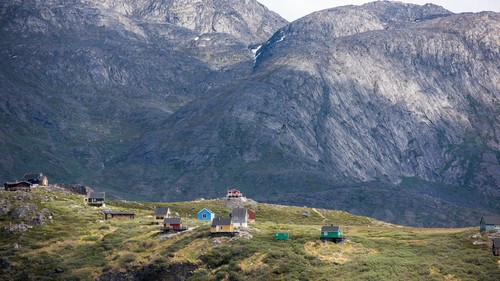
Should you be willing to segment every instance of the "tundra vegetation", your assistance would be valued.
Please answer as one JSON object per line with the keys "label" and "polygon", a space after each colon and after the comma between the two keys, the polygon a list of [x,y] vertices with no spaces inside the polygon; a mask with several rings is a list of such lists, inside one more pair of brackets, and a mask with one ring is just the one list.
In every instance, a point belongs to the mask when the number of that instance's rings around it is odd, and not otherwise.
{"label": "tundra vegetation", "polygon": [[[226,199],[166,203],[119,201],[107,201],[106,209],[136,212],[136,218],[132,220],[103,220],[102,209],[85,205],[81,195],[62,190],[49,189],[29,193],[0,191],[1,214],[0,221],[0,277],[10,280],[82,280],[139,279],[174,280],[168,278],[194,280],[500,280],[499,258],[491,254],[488,232],[481,234],[478,227],[451,229],[412,228],[390,224],[340,211],[258,203],[255,209],[257,220],[245,231],[233,238],[209,238],[209,223],[197,221],[196,213],[203,208],[208,208],[221,216],[228,216],[230,211],[224,204]],[[154,206],[168,206],[175,216],[180,216],[191,230],[169,238],[159,231],[160,226],[151,224]],[[319,227],[330,224],[339,225],[345,230],[347,242],[342,244],[324,243],[319,240]],[[51,217],[44,224],[30,225],[32,216],[45,209],[44,214]],[[290,232],[290,241],[274,241],[273,236],[278,231]],[[30,226],[23,231],[13,233],[4,230],[21,223]],[[29,204],[33,213],[18,217],[16,210]]]}

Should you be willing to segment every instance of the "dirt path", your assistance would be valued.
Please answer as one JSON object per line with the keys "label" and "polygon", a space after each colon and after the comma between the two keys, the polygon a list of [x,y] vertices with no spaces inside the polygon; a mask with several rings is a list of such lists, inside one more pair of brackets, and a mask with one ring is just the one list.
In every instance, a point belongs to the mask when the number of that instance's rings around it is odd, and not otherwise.
{"label": "dirt path", "polygon": [[315,208],[312,208],[312,210],[318,214],[322,219],[323,217],[323,221],[327,220],[326,217]]}

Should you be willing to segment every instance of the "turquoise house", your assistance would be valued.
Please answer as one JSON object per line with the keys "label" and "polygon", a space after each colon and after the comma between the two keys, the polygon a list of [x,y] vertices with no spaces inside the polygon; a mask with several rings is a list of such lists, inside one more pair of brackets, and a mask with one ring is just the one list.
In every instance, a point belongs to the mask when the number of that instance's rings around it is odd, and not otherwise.
{"label": "turquoise house", "polygon": [[214,219],[215,215],[215,213],[214,213],[208,209],[205,208],[198,212],[198,220],[205,221],[212,221]]}
{"label": "turquoise house", "polygon": [[480,231],[499,231],[500,229],[500,217],[498,216],[483,216],[480,221]]}

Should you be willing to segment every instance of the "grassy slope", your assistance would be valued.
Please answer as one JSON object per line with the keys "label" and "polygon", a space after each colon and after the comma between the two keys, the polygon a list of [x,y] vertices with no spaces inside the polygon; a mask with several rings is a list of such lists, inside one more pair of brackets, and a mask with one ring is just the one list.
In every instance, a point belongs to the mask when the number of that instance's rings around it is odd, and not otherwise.
{"label": "grassy slope", "polygon": [[[474,240],[487,242],[487,237],[471,238],[479,229],[424,229],[400,227],[339,211],[263,204],[258,204],[257,222],[251,225],[251,240],[244,235],[238,239],[209,238],[208,224],[196,221],[196,213],[205,206],[220,215],[227,216],[230,210],[224,206],[223,201],[214,200],[168,203],[108,202],[107,209],[134,211],[137,215],[136,220],[120,221],[114,220],[102,221],[101,209],[85,206],[80,195],[43,190],[32,192],[32,198],[21,201],[35,203],[40,209],[47,208],[53,213],[54,221],[45,226],[31,229],[19,237],[7,237],[0,233],[0,255],[15,265],[14,269],[0,269],[0,276],[15,280],[24,279],[94,279],[103,274],[129,276],[136,272],[136,277],[156,279],[166,275],[165,270],[176,268],[176,276],[189,275],[192,280],[222,279],[233,280],[364,280],[500,280],[500,260],[491,255],[488,243],[473,245]],[[160,242],[158,226],[148,225],[152,218],[151,213],[155,205],[167,206],[186,220],[189,227],[199,226],[194,230]],[[321,224],[337,224],[345,227],[348,241],[344,244],[321,243],[318,239]],[[273,232],[278,231],[290,231],[291,241],[273,242]],[[13,192],[0,191],[0,199],[8,199],[11,205],[19,204],[19,197]],[[4,216],[0,218],[0,230],[5,225],[13,222]],[[304,211],[310,212],[311,217],[302,217]],[[62,268],[64,273],[55,273],[55,268]],[[13,243],[19,243],[19,249],[13,249]]]}

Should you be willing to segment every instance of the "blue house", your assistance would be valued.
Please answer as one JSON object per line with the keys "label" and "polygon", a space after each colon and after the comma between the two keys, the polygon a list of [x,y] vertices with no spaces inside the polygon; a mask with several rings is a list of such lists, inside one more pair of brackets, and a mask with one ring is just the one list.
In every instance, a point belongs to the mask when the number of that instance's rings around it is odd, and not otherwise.
{"label": "blue house", "polygon": [[207,221],[212,221],[214,219],[215,215],[215,213],[214,213],[208,209],[205,208],[198,212],[198,220]]}

